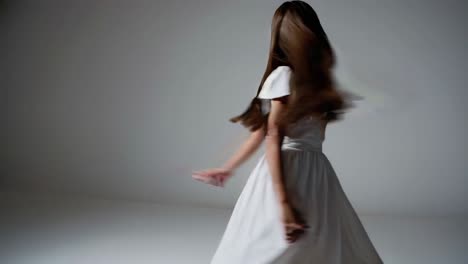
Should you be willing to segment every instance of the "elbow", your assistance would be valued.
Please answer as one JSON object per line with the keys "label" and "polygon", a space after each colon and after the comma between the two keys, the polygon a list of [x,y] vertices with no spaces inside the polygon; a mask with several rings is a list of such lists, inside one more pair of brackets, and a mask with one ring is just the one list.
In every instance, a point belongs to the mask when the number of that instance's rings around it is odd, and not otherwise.
{"label": "elbow", "polygon": [[267,135],[265,138],[265,140],[266,148],[270,149],[275,148],[279,148],[281,140],[281,137],[278,135]]}
{"label": "elbow", "polygon": [[280,126],[273,122],[268,124],[266,128],[265,139],[266,144],[267,148],[277,148],[280,146],[282,139],[283,135],[283,131]]}
{"label": "elbow", "polygon": [[257,143],[262,143],[265,137],[263,129],[260,129],[251,133],[251,139]]}

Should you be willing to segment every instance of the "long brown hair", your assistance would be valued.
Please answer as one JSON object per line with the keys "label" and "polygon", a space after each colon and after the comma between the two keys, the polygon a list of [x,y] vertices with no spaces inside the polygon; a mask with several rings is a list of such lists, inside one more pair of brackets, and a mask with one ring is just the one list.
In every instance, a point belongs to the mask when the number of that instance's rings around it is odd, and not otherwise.
{"label": "long brown hair", "polygon": [[281,65],[289,66],[292,70],[290,85],[290,95],[288,99],[288,105],[285,111],[281,113],[279,122],[283,125],[293,123],[306,116],[316,116],[329,122],[340,119],[344,109],[348,106],[341,95],[335,88],[335,82],[332,71],[335,64],[335,54],[323,29],[316,13],[310,5],[302,1],[286,1],[275,12],[272,20],[270,50],[266,69],[259,85],[256,97],[252,99],[247,109],[240,115],[230,118],[230,122],[239,122],[251,131],[255,131],[264,125],[268,118],[268,114],[264,115],[261,110],[262,106],[261,100],[257,97],[266,79],[274,69]]}

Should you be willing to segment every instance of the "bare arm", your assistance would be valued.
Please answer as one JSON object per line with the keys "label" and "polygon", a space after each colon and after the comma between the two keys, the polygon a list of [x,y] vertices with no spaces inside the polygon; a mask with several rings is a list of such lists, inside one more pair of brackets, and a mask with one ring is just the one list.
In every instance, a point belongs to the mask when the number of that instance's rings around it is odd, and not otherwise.
{"label": "bare arm", "polygon": [[223,187],[227,179],[233,174],[234,170],[238,167],[254,153],[258,148],[262,142],[264,138],[265,132],[264,126],[255,131],[251,132],[249,136],[231,157],[225,162],[221,168],[217,168],[200,171],[196,171],[192,172],[192,177],[197,180],[210,184]]}
{"label": "bare arm", "polygon": [[270,113],[268,119],[266,133],[266,156],[273,183],[273,187],[277,197],[281,211],[281,216],[287,240],[290,244],[295,241],[304,233],[304,229],[308,227],[307,223],[305,223],[299,211],[293,207],[289,203],[284,182],[284,178],[283,171],[281,153],[281,146],[284,134],[284,128],[279,125],[278,121],[280,113],[285,110],[287,100],[287,96],[272,98]]}
{"label": "bare arm", "polygon": [[277,195],[278,201],[281,204],[287,204],[288,202],[284,184],[283,179],[282,171],[281,154],[281,143],[283,135],[283,130],[278,124],[278,119],[279,113],[283,111],[286,106],[284,100],[285,96],[280,98],[276,98],[271,100],[271,106],[270,113],[268,118],[266,134],[265,138],[266,142],[266,157],[273,182],[274,189]]}
{"label": "bare arm", "polygon": [[229,170],[233,170],[240,166],[244,162],[258,149],[264,139],[265,131],[264,126],[254,131],[249,136],[242,144],[232,156],[229,160],[226,161],[222,167]]}

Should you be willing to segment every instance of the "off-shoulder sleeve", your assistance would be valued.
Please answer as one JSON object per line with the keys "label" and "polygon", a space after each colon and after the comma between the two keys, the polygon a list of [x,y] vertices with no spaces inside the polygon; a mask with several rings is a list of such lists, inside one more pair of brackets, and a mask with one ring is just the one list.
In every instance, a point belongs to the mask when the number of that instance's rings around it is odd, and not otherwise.
{"label": "off-shoulder sleeve", "polygon": [[271,99],[281,97],[290,94],[289,79],[290,81],[291,69],[287,66],[280,66],[273,70],[270,74],[266,79],[259,94],[258,94],[257,98],[264,99]]}

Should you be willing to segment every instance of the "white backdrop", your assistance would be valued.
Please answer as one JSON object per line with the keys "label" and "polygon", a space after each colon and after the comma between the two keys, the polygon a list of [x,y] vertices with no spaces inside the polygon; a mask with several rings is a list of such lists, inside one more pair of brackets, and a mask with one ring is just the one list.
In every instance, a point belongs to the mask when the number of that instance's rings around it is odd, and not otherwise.
{"label": "white backdrop", "polygon": [[[228,208],[232,207],[256,160],[256,156],[246,164],[224,190],[207,187],[191,180],[189,171],[219,165],[232,153],[247,132],[238,125],[229,123],[228,118],[241,112],[255,93],[267,60],[271,15],[281,1],[219,1],[211,0],[189,1],[90,1],[24,1],[8,1],[2,17],[2,89],[6,136],[6,166],[0,187],[3,191],[49,192],[132,200]],[[335,168],[346,192],[359,212],[409,215],[464,214],[468,212],[468,196],[466,192],[467,151],[466,98],[467,68],[465,3],[461,1],[424,1],[319,0],[310,2],[316,9],[337,53],[345,86],[367,97],[362,106],[349,114],[347,119],[329,127],[324,149]]]}

